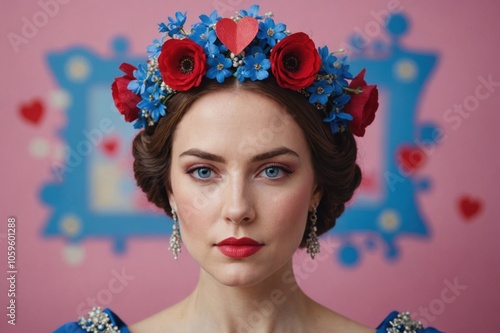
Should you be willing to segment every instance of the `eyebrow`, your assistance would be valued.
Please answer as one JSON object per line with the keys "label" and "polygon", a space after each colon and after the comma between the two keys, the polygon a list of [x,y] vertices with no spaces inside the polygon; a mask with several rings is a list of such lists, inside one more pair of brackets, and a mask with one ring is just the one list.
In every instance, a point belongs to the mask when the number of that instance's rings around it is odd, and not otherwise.
{"label": "eyebrow", "polygon": [[[291,155],[300,158],[298,154],[294,151],[286,147],[279,147],[267,152],[256,155],[252,158],[251,162],[256,162],[261,161],[282,155]],[[193,156],[212,161],[221,163],[225,163],[225,159],[222,156],[206,152],[199,149],[192,148],[180,154],[179,157],[188,156]]]}

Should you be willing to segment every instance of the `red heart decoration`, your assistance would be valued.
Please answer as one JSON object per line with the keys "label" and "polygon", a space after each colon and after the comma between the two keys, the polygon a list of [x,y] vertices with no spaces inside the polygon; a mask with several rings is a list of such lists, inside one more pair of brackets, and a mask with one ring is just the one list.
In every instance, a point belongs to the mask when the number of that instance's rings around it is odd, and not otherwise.
{"label": "red heart decoration", "polygon": [[473,199],[468,196],[464,196],[459,199],[459,206],[460,212],[465,219],[470,219],[477,215],[481,210],[482,209],[482,205],[481,201]]}
{"label": "red heart decoration", "polygon": [[257,34],[258,30],[258,21],[252,17],[246,16],[236,22],[228,18],[223,18],[218,21],[216,25],[216,34],[219,39],[233,54],[238,55],[251,43]]}
{"label": "red heart decoration", "polygon": [[103,151],[109,156],[112,156],[116,154],[118,150],[119,144],[118,139],[114,137],[110,138],[107,138],[103,140],[102,147]]}
{"label": "red heart decoration", "polygon": [[36,124],[40,123],[41,120],[45,110],[42,101],[38,99],[34,99],[31,103],[23,104],[21,106],[19,111],[20,111],[21,116],[24,120],[28,122],[36,125]]}
{"label": "red heart decoration", "polygon": [[403,146],[398,149],[397,155],[397,160],[402,167],[403,167],[405,172],[411,173],[418,169],[423,165],[426,160],[426,155],[423,150],[415,146]]}

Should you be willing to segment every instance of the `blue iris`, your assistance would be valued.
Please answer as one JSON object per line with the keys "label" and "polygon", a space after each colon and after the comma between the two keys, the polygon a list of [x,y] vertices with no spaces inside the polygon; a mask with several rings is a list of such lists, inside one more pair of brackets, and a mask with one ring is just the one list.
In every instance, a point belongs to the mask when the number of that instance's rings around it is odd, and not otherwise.
{"label": "blue iris", "polygon": [[249,78],[253,81],[258,80],[262,80],[266,79],[269,75],[268,71],[267,71],[270,67],[270,60],[266,58],[265,54],[261,53],[257,53],[254,55],[245,56],[244,61],[245,65],[240,74],[245,78]]}
{"label": "blue iris", "polygon": [[202,179],[206,179],[210,177],[212,170],[206,167],[201,167],[195,170],[197,175]]}
{"label": "blue iris", "polygon": [[313,85],[308,87],[307,91],[311,93],[310,97],[309,98],[309,103],[313,104],[317,102],[318,102],[323,105],[327,103],[329,95],[334,91],[334,87],[331,85],[325,80],[316,81]]}
{"label": "blue iris", "polygon": [[215,79],[220,83],[224,82],[225,78],[231,76],[232,74],[230,70],[227,69],[231,67],[232,63],[231,59],[225,58],[223,54],[219,54],[213,58],[208,58],[208,64],[210,67],[205,76],[211,79],[217,78]]}
{"label": "blue iris", "polygon": [[279,175],[280,171],[280,168],[278,167],[273,166],[265,169],[265,173],[267,177],[271,178],[275,178]]}
{"label": "blue iris", "polygon": [[285,32],[286,28],[286,25],[282,23],[275,24],[274,20],[270,18],[266,18],[264,22],[259,22],[259,31],[257,35],[258,39],[265,39],[270,46],[275,46],[277,41],[282,39],[286,36]]}

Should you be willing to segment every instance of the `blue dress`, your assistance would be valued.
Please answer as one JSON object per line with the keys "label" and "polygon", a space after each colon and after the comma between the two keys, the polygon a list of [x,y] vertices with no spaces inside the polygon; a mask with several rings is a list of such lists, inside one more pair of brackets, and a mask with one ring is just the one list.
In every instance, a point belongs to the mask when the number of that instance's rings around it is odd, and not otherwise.
{"label": "blue dress", "polygon": [[[78,322],[72,322],[65,324],[52,333],[131,333],[125,323],[115,314],[109,309],[102,310],[97,307],[92,309],[87,318],[81,317]],[[412,320],[408,312],[401,312],[393,311],[383,320],[374,333],[444,333],[432,327],[427,328],[423,328],[419,322]]]}

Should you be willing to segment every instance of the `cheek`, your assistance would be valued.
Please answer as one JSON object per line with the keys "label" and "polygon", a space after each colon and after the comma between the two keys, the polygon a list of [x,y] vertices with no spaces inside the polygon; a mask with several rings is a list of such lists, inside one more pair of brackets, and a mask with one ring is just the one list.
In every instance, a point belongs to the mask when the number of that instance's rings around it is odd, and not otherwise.
{"label": "cheek", "polygon": [[309,205],[309,194],[311,190],[310,184],[304,182],[304,184],[289,191],[286,191],[280,195],[277,195],[271,198],[266,204],[270,215],[274,216],[273,221],[275,221],[274,230],[283,235],[288,235],[284,239],[293,240],[299,244],[302,238],[307,220],[307,216]]}

